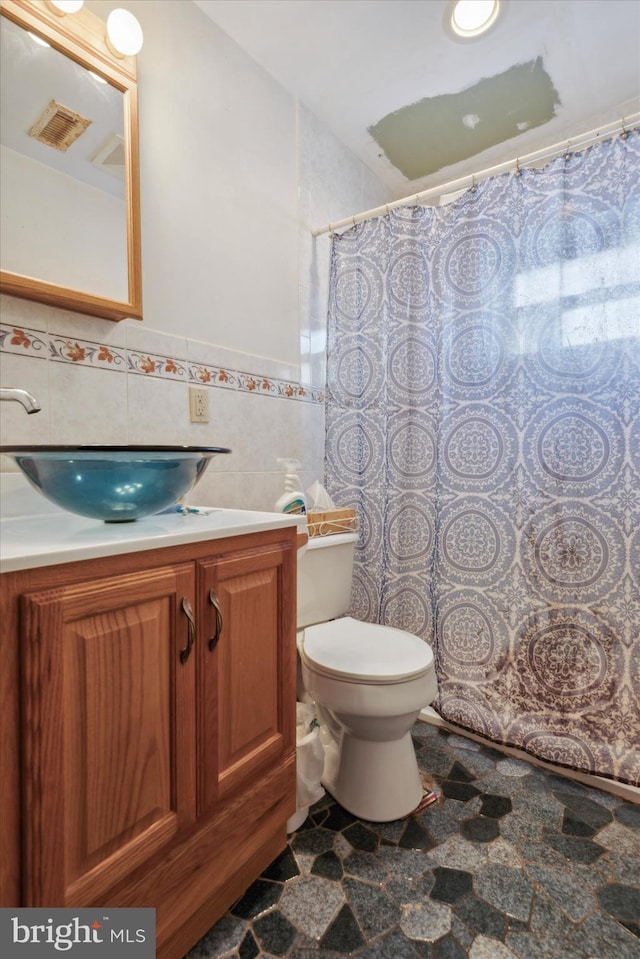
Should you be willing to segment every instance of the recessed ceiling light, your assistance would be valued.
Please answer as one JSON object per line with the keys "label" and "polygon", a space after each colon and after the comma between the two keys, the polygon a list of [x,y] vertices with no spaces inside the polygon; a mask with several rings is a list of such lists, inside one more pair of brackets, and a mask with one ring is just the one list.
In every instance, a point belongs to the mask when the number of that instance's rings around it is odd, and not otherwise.
{"label": "recessed ceiling light", "polygon": [[458,0],[453,7],[450,23],[454,33],[463,38],[472,38],[480,35],[491,27],[498,16],[500,5],[499,0]]}

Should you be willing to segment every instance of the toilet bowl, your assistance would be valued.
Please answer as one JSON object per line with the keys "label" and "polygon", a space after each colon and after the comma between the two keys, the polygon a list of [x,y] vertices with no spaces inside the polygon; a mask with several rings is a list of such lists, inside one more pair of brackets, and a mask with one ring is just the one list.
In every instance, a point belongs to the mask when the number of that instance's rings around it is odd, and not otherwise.
{"label": "toilet bowl", "polygon": [[344,808],[363,819],[379,822],[400,818],[414,811],[422,797],[422,785],[410,731],[421,709],[434,701],[437,691],[433,654],[427,643],[405,631],[386,626],[362,622],[343,615],[348,610],[356,534],[339,534],[311,540],[298,561],[298,634],[299,672],[303,695],[315,702],[325,748],[323,786]]}

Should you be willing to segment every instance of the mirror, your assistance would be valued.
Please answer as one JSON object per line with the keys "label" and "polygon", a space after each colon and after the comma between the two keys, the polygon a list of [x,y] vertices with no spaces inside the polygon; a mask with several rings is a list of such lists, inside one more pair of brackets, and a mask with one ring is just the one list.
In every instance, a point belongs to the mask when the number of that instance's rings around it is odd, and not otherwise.
{"label": "mirror", "polygon": [[142,316],[137,115],[135,58],[114,56],[105,43],[106,24],[84,8],[72,15],[57,16],[44,0],[2,0],[0,8],[1,123],[0,202],[2,210],[2,231],[0,237],[0,291],[9,294],[112,320]]}

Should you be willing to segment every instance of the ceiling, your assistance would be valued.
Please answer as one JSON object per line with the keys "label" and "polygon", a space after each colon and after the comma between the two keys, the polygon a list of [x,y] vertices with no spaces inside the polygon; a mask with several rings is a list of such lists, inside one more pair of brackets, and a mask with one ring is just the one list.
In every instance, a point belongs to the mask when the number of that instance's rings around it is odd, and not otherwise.
{"label": "ceiling", "polygon": [[546,147],[640,110],[640,0],[501,0],[502,12],[492,29],[482,37],[467,41],[456,40],[445,26],[450,0],[196,0],[196,4],[373,170],[397,198],[426,189]]}

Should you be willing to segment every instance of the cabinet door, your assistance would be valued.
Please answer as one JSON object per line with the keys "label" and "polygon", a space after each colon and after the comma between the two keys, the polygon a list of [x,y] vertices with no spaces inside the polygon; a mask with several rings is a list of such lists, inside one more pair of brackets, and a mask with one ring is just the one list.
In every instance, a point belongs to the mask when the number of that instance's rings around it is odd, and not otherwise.
{"label": "cabinet door", "polygon": [[198,563],[198,590],[202,622],[202,640],[198,652],[198,814],[202,815],[220,801],[230,796],[271,765],[281,764],[285,755],[295,748],[295,553],[290,543],[281,543],[273,546],[249,549]]}
{"label": "cabinet door", "polygon": [[193,637],[183,607],[183,599],[194,609],[194,565],[187,563],[30,593],[22,597],[23,819],[25,826],[25,905],[97,905],[110,889],[164,846],[195,816],[195,655],[186,654]]}

